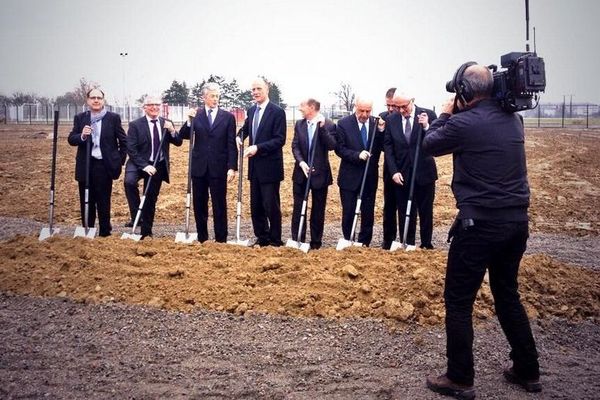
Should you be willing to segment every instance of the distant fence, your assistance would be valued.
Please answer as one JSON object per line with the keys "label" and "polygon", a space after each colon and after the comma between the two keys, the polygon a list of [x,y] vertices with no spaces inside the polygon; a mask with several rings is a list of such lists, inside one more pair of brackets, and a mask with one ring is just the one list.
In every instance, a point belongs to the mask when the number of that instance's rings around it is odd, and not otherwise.
{"label": "distant fence", "polygon": [[[527,127],[553,128],[571,128],[575,129],[600,128],[600,104],[541,104],[535,109],[522,112]],[[86,106],[70,104],[62,105],[33,103],[35,104],[11,105],[5,104],[0,106],[0,123],[9,124],[52,124],[53,112],[58,109],[61,122],[72,122],[75,115],[86,110]],[[188,105],[168,105],[164,104],[162,110],[162,115],[172,120],[177,124],[181,124],[186,120]],[[144,115],[142,108],[138,106],[116,106],[106,105],[107,109],[120,114],[123,122],[129,122]],[[332,107],[322,107],[321,112],[327,117],[335,121],[351,113],[334,106]],[[299,119],[304,118],[296,105],[285,108],[288,124],[293,124]],[[245,116],[245,110],[239,109],[228,110],[234,113],[239,124],[243,123]]]}

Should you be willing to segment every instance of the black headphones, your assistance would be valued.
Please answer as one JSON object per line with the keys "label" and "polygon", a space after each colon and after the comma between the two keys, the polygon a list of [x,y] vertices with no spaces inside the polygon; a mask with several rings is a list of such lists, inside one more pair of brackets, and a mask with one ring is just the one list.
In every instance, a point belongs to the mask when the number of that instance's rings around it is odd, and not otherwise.
{"label": "black headphones", "polygon": [[465,70],[469,67],[473,65],[477,65],[476,62],[471,61],[465,63],[461,65],[455,73],[452,82],[452,86],[462,104],[465,105],[472,100],[473,100],[474,96],[473,90],[470,83],[464,80],[463,77]]}

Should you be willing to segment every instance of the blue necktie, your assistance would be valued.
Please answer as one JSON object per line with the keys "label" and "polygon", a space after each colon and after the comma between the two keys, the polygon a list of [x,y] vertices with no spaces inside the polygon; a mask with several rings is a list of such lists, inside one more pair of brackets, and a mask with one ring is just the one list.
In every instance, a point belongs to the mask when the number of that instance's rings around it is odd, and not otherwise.
{"label": "blue necktie", "polygon": [[253,137],[253,144],[255,143],[257,132],[259,125],[259,120],[260,106],[257,105],[255,111],[253,119],[253,133],[252,131]]}
{"label": "blue necktie", "polygon": [[308,156],[310,159],[310,153],[312,145],[314,134],[314,125],[313,123],[309,121],[308,124]]}
{"label": "blue necktie", "polygon": [[365,124],[363,123],[361,128],[360,130],[361,136],[365,150],[366,148],[367,150],[368,144],[367,129]]}
{"label": "blue necktie", "polygon": [[208,116],[207,114],[209,125],[209,127],[212,128],[213,121],[212,116],[212,114],[213,110],[211,109],[208,110]]}

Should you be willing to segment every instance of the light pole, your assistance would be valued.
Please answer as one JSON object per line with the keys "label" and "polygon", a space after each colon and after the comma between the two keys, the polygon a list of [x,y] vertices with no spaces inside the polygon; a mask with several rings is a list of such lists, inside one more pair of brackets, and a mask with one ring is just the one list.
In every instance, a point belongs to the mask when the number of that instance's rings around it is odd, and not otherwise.
{"label": "light pole", "polygon": [[121,52],[119,53],[122,58],[122,100],[123,114],[123,118],[126,118],[125,113],[126,96],[125,79],[125,59],[128,54],[127,52]]}

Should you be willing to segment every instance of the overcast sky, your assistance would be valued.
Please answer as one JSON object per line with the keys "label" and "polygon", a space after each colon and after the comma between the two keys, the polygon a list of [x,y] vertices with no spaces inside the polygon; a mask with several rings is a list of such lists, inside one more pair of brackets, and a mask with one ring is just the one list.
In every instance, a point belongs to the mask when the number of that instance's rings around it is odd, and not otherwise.
{"label": "overcast sky", "polygon": [[[415,96],[419,105],[437,108],[446,97],[445,83],[461,63],[471,60],[484,64],[499,64],[502,53],[525,50],[525,0],[404,1],[400,0],[342,1],[310,0],[297,1],[239,0],[206,1],[106,0],[93,2],[69,0],[2,0],[0,6],[0,94],[8,95],[18,90],[54,97],[72,89],[81,77],[100,83],[110,103],[121,102],[124,93],[135,101],[143,93],[162,93],[175,78],[191,86],[213,73],[237,79],[242,89],[247,89],[256,75],[263,75],[278,84],[287,103],[296,106],[303,98],[314,97],[329,105],[341,81],[349,82],[356,93],[374,99],[376,110],[383,110],[385,89],[394,85]],[[573,102],[600,102],[600,53],[597,42],[600,37],[600,0],[530,0],[530,26],[536,28],[538,54],[546,59],[547,89],[542,101],[562,101],[563,95],[573,95]],[[533,44],[533,31],[530,27],[530,40]]]}

